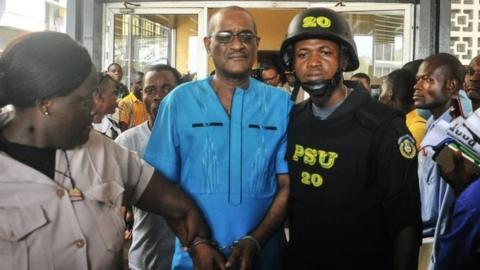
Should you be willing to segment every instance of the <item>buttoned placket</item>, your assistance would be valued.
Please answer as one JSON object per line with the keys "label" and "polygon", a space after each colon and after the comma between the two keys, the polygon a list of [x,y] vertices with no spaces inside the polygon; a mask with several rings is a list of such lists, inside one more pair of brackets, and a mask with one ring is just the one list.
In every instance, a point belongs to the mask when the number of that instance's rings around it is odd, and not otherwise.
{"label": "buttoned placket", "polygon": [[229,129],[230,138],[229,145],[230,150],[229,165],[229,203],[233,205],[237,205],[241,204],[242,200],[242,149],[243,117],[244,99],[246,90],[240,88],[236,88],[232,97],[232,102]]}
{"label": "buttoned placket", "polygon": [[[67,174],[55,173],[55,177],[54,182],[59,188],[57,191],[57,195],[62,202],[62,207],[69,208],[66,212],[69,216],[68,218],[72,223],[69,225],[73,228],[74,234],[68,237],[68,241],[73,249],[75,249],[75,253],[80,255],[82,259],[80,260],[82,264],[80,267],[78,264],[79,260],[76,260],[77,264],[74,268],[83,269],[88,269],[88,261],[87,244],[85,236],[83,235],[79,220],[75,210],[74,204],[85,203],[82,201],[71,201],[68,195],[68,189],[72,188],[72,185],[70,179],[68,179]],[[67,166],[64,153],[57,149],[56,156],[56,161],[55,170],[58,171],[64,172],[67,170]],[[71,154],[68,150],[66,155],[70,156]]]}

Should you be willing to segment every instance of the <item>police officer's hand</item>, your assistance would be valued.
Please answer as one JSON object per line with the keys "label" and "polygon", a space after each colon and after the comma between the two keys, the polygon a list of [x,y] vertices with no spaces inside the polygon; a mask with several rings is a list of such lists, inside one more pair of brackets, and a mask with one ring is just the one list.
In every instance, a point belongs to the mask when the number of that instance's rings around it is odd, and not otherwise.
{"label": "police officer's hand", "polygon": [[191,248],[190,253],[191,258],[192,256],[193,263],[196,270],[215,270],[219,269],[221,270],[225,270],[225,260],[223,256],[219,252],[216,248],[206,243],[202,243],[204,244],[199,244]]}
{"label": "police officer's hand", "polygon": [[[208,238],[208,235],[205,235],[206,229],[199,225],[203,223],[199,223],[197,218],[187,216],[186,218],[182,219],[166,219],[166,221],[169,226],[174,232],[177,236],[182,246],[184,251],[188,251],[189,247],[193,242],[196,237]],[[193,215],[196,216],[195,212]]]}
{"label": "police officer's hand", "polygon": [[243,239],[234,245],[232,253],[227,260],[226,267],[229,268],[233,266],[238,263],[240,264],[240,270],[248,270],[252,269],[253,260],[257,252],[257,248],[256,243],[252,241],[247,239]]}
{"label": "police officer's hand", "polygon": [[207,227],[205,222],[201,222],[202,220],[196,211],[182,218],[165,218],[165,220],[169,226],[178,238],[179,241],[182,248],[185,252],[189,251],[196,238],[208,239],[210,238],[210,234]]}
{"label": "police officer's hand", "polygon": [[179,218],[167,218],[165,219],[170,228],[172,229],[178,238],[184,251],[188,251],[189,248],[194,242],[196,238],[209,239],[210,237],[210,233],[209,228],[203,217],[199,211],[195,209],[191,208],[187,208],[185,214]]}

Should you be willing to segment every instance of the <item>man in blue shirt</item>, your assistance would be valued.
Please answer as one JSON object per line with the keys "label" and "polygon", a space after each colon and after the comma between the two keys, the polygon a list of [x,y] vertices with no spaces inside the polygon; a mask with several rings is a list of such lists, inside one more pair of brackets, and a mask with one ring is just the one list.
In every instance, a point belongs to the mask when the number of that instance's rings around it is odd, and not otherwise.
{"label": "man in blue shirt", "polygon": [[[462,84],[464,75],[463,66],[455,56],[445,53],[440,53],[426,58],[421,64],[417,73],[417,81],[414,87],[415,91],[413,96],[415,108],[428,109],[432,114],[427,122],[427,131],[425,137],[426,139],[433,128],[441,120],[449,122],[452,120],[449,110],[452,105],[452,96],[458,96],[459,89]],[[418,156],[418,160],[419,164],[418,169],[423,229],[423,237],[429,237],[434,236],[437,238],[445,233],[448,212],[455,198],[454,194],[452,190],[440,175],[440,170],[435,161],[428,155],[426,150],[422,149]],[[435,264],[438,248],[434,239],[434,244],[432,250],[432,263],[431,268]],[[421,145],[421,148],[431,147],[428,140],[424,140]]]}
{"label": "man in blue shirt", "polygon": [[[232,6],[220,10],[210,18],[208,29],[209,36],[204,38],[204,44],[215,65],[215,76],[202,80],[181,85],[173,91],[162,101],[145,155],[145,160],[172,179],[176,179],[183,189],[191,195],[203,212],[212,230],[214,243],[201,239],[196,239],[190,249],[190,256],[200,256],[209,248],[218,248],[227,258],[226,267],[237,266],[256,269],[281,269],[281,256],[284,240],[282,225],[285,216],[288,197],[288,167],[285,158],[288,115],[292,105],[287,93],[250,78],[251,69],[256,59],[259,40],[252,15],[243,8]],[[178,242],[172,264],[172,269],[193,269],[192,262],[187,252],[183,251]]]}
{"label": "man in blue shirt", "polygon": [[[450,122],[452,118],[449,112],[452,96],[457,96],[458,92],[463,80],[463,67],[456,57],[445,53],[442,53],[426,58],[420,66],[417,75],[417,81],[414,87],[415,91],[413,97],[415,107],[423,109],[428,109],[433,115],[428,119],[426,136],[440,120]],[[450,204],[453,199],[453,194],[443,179],[441,178],[439,168],[432,158],[426,155],[426,151],[421,151],[418,158],[419,162],[419,179],[422,208],[423,233],[424,237],[430,237],[434,235],[435,229],[439,215],[442,215],[443,205]],[[421,143],[421,148],[430,147],[427,140]]]}
{"label": "man in blue shirt", "polygon": [[469,270],[480,269],[480,183],[478,175],[474,174],[468,169],[460,152],[457,152],[453,159],[455,166],[453,170],[449,171],[443,168],[442,173],[444,178],[457,198],[454,203],[452,214],[448,215],[446,229],[442,235],[437,234],[436,243],[436,260],[430,269],[441,270]]}
{"label": "man in blue shirt", "polygon": [[438,249],[437,253],[436,270],[469,270],[480,269],[480,181],[477,179],[464,190],[460,191],[458,199],[455,202],[453,213],[449,219],[445,234],[439,237],[437,241],[437,245]]}

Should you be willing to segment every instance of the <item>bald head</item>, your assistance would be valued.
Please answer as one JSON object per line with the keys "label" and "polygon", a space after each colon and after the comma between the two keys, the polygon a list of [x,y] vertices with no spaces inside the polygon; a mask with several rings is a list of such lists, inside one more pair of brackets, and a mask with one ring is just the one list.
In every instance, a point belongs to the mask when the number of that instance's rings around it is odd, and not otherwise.
{"label": "bald head", "polygon": [[467,73],[465,77],[464,88],[468,96],[472,102],[473,109],[476,110],[480,107],[480,54],[471,60],[467,68]]}
{"label": "bald head", "polygon": [[257,33],[257,29],[255,21],[253,15],[247,10],[241,7],[237,6],[229,6],[219,10],[213,15],[211,17],[208,24],[208,34],[209,36],[213,34],[214,33],[217,26],[221,20],[224,16],[225,13],[234,12],[243,12],[249,16],[253,22],[255,34]]}

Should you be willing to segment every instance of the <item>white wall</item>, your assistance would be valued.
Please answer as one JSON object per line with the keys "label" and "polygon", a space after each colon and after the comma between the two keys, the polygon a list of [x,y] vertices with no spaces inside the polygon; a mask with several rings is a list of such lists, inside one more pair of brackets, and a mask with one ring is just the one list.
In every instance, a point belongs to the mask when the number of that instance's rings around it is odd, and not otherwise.
{"label": "white wall", "polygon": [[5,0],[5,9],[0,11],[0,26],[12,27],[13,28],[30,31],[40,31],[45,29],[45,0]]}

